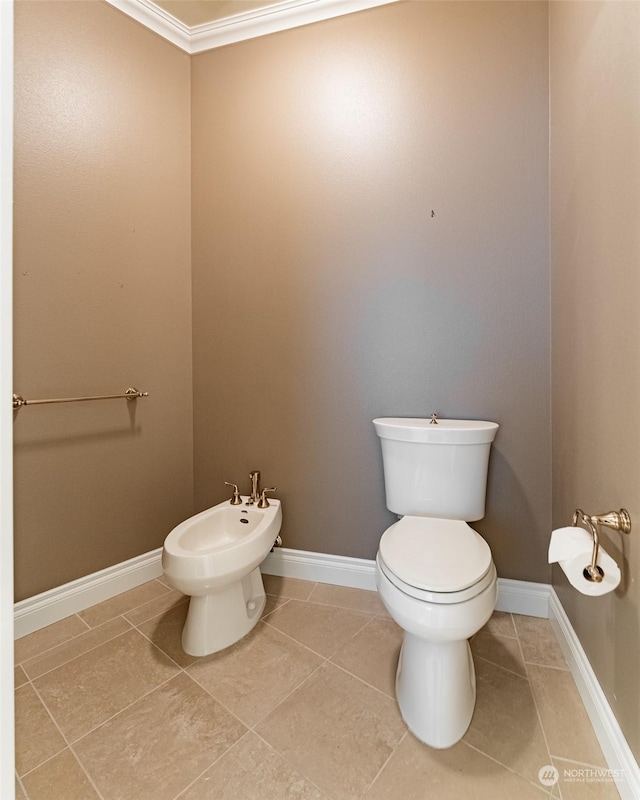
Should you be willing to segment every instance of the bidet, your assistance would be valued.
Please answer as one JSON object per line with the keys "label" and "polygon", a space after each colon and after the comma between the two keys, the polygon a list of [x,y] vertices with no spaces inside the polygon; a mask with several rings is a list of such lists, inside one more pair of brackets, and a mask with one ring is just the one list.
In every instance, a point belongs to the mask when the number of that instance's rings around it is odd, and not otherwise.
{"label": "bidet", "polygon": [[172,530],[165,540],[162,557],[163,572],[171,585],[191,598],[182,638],[183,649],[189,654],[199,656],[211,654],[232,645],[248,633],[258,621],[265,604],[265,594],[259,566],[274,546],[282,523],[281,501],[272,498],[267,507],[239,505],[227,500],[188,519]]}

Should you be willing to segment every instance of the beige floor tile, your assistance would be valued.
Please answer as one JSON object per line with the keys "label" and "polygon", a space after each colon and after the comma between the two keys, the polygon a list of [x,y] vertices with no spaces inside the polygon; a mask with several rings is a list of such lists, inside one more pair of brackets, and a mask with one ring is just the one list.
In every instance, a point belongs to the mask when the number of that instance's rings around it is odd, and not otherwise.
{"label": "beige floor tile", "polygon": [[388,615],[386,609],[377,591],[372,591],[354,588],[318,583],[308,599],[313,602],[335,606],[372,613]]}
{"label": "beige floor tile", "polygon": [[180,800],[325,800],[325,796],[259,737],[250,732],[223,756],[178,799]]}
{"label": "beige floor tile", "polygon": [[611,774],[608,769],[595,767],[585,767],[585,765],[565,760],[553,759],[554,766],[558,769],[559,775],[558,784],[561,792],[562,800],[620,800],[620,795]]}
{"label": "beige floor tile", "polygon": [[118,616],[122,615],[159,597],[171,591],[168,587],[155,579],[80,612],[79,616],[91,627],[96,627]]}
{"label": "beige floor tile", "polygon": [[294,600],[290,600],[287,604],[276,610],[269,616],[268,623],[326,658],[332,655],[372,619],[372,615],[342,608]]}
{"label": "beige floor tile", "polygon": [[481,659],[475,659],[477,689],[476,705],[471,724],[462,740],[517,773],[531,783],[536,783],[539,769],[550,762],[550,758],[538,717],[532,693],[527,679]]}
{"label": "beige floor tile", "polygon": [[285,598],[307,600],[316,585],[315,582],[311,582],[292,578],[263,574],[263,583],[266,594]]}
{"label": "beige floor tile", "polygon": [[77,615],[73,615],[16,640],[14,644],[14,662],[18,664],[61,644],[88,630],[88,626]]}
{"label": "beige floor tile", "polygon": [[552,756],[598,766],[607,766],[570,671],[529,664],[527,669],[545,733]]}
{"label": "beige floor tile", "polygon": [[47,707],[61,729],[71,742],[82,736],[176,673],[179,668],[136,630],[131,630],[33,681]]}
{"label": "beige floor tile", "polygon": [[512,616],[509,612],[494,611],[492,616],[486,624],[481,630],[484,633],[490,633],[499,636],[503,636],[516,637],[516,632]]}
{"label": "beige floor tile", "polygon": [[526,668],[522,656],[518,639],[504,636],[498,636],[492,633],[481,631],[473,637],[470,643],[473,655],[477,656],[527,678]]}
{"label": "beige floor tile", "polygon": [[65,748],[66,742],[38,697],[32,686],[28,684],[15,691],[15,729],[16,769],[20,777],[38,766],[43,762]]}
{"label": "beige floor tile", "polygon": [[546,791],[531,784],[462,742],[449,749],[437,750],[427,747],[409,734],[402,742],[365,796],[366,800],[426,800],[431,798],[441,800],[541,800],[548,795]]}
{"label": "beige floor tile", "polygon": [[264,738],[299,771],[334,800],[351,800],[360,796],[372,781],[400,741],[406,730],[394,701],[333,665],[326,663],[257,726],[256,732]]}
{"label": "beige floor tile", "polygon": [[188,602],[188,598],[180,592],[172,588],[171,590],[148,602],[122,615],[134,625],[138,626],[142,623],[159,615],[183,603]]}
{"label": "beige floor tile", "polygon": [[266,599],[265,606],[260,618],[264,619],[277,609],[288,603],[291,599],[282,597],[267,594]]}
{"label": "beige floor tile", "polygon": [[23,663],[23,667],[30,678],[34,679],[111,640],[131,629],[130,623],[121,618],[117,618],[94,629],[85,629],[85,632],[66,643],[50,650],[43,654]]}
{"label": "beige floor tile", "polygon": [[87,735],[73,747],[104,800],[172,800],[236,742],[247,730],[242,724],[185,674],[181,673]]}
{"label": "beige floor tile", "polygon": [[24,670],[21,666],[16,666],[14,669],[14,688],[18,688],[28,682],[28,678]]}
{"label": "beige floor tile", "polygon": [[399,654],[402,643],[402,630],[390,617],[376,616],[332,657],[333,662],[391,697],[395,698],[395,680]]}
{"label": "beige floor tile", "polygon": [[182,634],[188,610],[189,603],[188,600],[172,608],[156,617],[138,625],[138,629],[175,662],[184,668],[194,663],[198,659],[184,652],[182,645]]}
{"label": "beige floor tile", "polygon": [[525,661],[529,663],[533,663],[567,669],[567,665],[558,642],[548,619],[544,619],[521,615],[513,615],[518,637],[520,641]]}
{"label": "beige floor tile", "polygon": [[23,778],[23,782],[29,796],[29,800],[53,800],[57,798],[68,800],[100,800],[99,796],[91,784],[71,750],[68,748],[57,755]]}
{"label": "beige floor tile", "polygon": [[211,656],[202,659],[188,669],[189,674],[227,708],[247,725],[251,727],[271,710],[322,663],[322,659],[301,645],[263,622],[259,622],[250,634],[231,647]]}

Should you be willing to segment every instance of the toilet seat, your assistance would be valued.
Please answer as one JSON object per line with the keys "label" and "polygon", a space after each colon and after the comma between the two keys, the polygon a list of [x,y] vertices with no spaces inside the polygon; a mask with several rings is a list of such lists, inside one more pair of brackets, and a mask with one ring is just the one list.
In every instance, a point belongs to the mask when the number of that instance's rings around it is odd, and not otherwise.
{"label": "toilet seat", "polygon": [[496,578],[490,549],[485,540],[464,521],[406,516],[385,531],[381,538],[377,561],[381,570],[394,585],[406,594],[426,602],[441,603],[457,603],[473,598]]}

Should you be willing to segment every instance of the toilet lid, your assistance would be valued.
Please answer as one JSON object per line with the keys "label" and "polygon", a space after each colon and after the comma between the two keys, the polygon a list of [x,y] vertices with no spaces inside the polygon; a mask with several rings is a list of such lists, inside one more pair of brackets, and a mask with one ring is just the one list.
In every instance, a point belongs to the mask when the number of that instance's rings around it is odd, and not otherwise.
{"label": "toilet lid", "polygon": [[416,588],[436,592],[458,592],[478,582],[489,571],[492,561],[490,548],[481,536],[464,521],[406,516],[385,531],[380,541],[380,554],[389,569],[405,583]]}

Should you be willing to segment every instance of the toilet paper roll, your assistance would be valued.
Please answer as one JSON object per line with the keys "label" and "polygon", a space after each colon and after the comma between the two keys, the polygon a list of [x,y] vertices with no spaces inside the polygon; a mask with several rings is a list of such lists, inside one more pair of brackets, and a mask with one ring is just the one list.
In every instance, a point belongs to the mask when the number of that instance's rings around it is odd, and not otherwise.
{"label": "toilet paper roll", "polygon": [[598,596],[611,592],[619,585],[621,578],[621,573],[618,565],[600,545],[597,564],[604,572],[603,580],[599,583],[591,581],[584,577],[583,571],[591,562],[593,547],[593,538],[588,531],[580,527],[566,527],[552,531],[548,556],[548,563],[558,563],[564,572],[572,586],[585,595]]}

